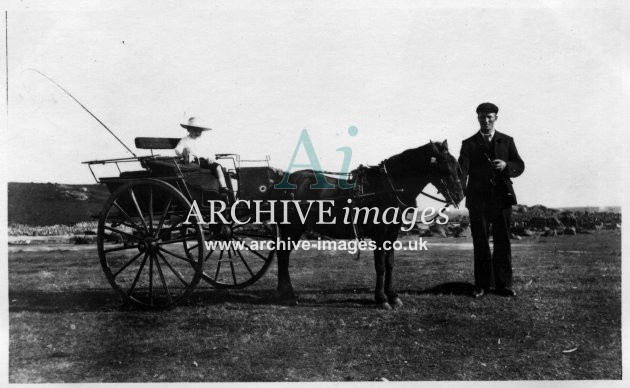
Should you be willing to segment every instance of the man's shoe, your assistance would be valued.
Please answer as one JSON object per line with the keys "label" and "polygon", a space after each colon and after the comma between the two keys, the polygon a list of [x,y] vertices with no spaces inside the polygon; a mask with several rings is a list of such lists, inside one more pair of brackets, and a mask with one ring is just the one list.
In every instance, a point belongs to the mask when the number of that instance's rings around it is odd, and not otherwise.
{"label": "man's shoe", "polygon": [[484,296],[486,292],[486,290],[482,288],[475,288],[472,293],[471,296],[476,299],[476,298],[480,298]]}
{"label": "man's shoe", "polygon": [[511,289],[506,288],[504,289],[499,289],[495,291],[496,294],[500,296],[507,297],[516,297],[516,293]]}

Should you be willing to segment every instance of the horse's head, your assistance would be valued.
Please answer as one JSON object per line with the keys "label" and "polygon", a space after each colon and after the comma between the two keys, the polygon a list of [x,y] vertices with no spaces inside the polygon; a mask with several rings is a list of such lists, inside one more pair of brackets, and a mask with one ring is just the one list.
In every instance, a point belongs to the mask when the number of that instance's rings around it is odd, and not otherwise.
{"label": "horse's head", "polygon": [[442,142],[432,142],[414,149],[409,149],[382,162],[390,174],[398,180],[398,186],[403,182],[415,181],[420,185],[415,193],[411,189],[409,193],[415,198],[426,184],[430,183],[437,188],[438,192],[444,196],[447,203],[457,206],[464,196],[460,179],[461,170],[457,161],[449,152],[447,141]]}
{"label": "horse's head", "polygon": [[444,196],[447,202],[457,207],[459,203],[464,197],[464,195],[460,179],[461,171],[459,164],[453,155],[449,153],[447,141],[441,142],[430,142],[429,147],[429,155],[426,161],[428,165],[427,169],[430,183],[437,188],[438,192]]}

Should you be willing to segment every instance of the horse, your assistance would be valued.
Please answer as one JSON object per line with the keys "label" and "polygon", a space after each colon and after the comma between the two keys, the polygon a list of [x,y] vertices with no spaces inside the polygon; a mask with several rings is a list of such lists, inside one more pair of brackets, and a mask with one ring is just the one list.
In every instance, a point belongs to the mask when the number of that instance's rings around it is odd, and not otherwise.
{"label": "horse", "polygon": [[[277,183],[269,194],[271,198],[299,201],[303,203],[314,200],[323,200],[332,201],[330,215],[339,221],[343,216],[344,208],[351,205],[364,207],[377,208],[380,214],[388,208],[394,207],[399,209],[416,208],[415,200],[429,182],[446,198],[443,202],[457,206],[464,196],[460,180],[461,171],[457,160],[449,153],[447,141],[441,142],[431,142],[422,146],[407,150],[384,160],[377,166],[366,167],[362,166],[350,172],[350,181],[343,178],[325,178],[332,188],[313,188],[323,176],[321,172],[310,170],[300,170],[292,173],[286,172],[291,188],[277,188]],[[362,220],[357,219],[350,223],[337,222],[330,224],[315,223],[314,217],[308,217],[304,223],[293,211],[288,218],[288,223],[279,223],[279,239],[284,242],[277,250],[277,263],[278,273],[277,296],[284,303],[295,305],[298,301],[291,282],[289,271],[289,261],[291,246],[288,241],[297,242],[306,231],[313,231],[325,236],[338,239],[349,239],[368,237],[375,242],[377,249],[373,250],[376,275],[375,300],[381,309],[390,309],[402,306],[402,301],[394,290],[392,284],[394,263],[394,252],[391,248],[393,242],[397,240],[402,221],[400,217],[391,223],[379,222],[375,219],[369,220],[367,216]]]}

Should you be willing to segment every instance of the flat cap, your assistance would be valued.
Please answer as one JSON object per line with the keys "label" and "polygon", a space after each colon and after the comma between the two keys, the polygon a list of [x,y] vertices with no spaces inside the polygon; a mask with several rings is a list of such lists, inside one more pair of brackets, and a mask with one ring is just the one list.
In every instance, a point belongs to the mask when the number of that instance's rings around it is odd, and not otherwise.
{"label": "flat cap", "polygon": [[489,102],[484,102],[486,103],[481,103],[476,109],[476,114],[483,113],[493,113],[497,114],[499,109],[497,106]]}

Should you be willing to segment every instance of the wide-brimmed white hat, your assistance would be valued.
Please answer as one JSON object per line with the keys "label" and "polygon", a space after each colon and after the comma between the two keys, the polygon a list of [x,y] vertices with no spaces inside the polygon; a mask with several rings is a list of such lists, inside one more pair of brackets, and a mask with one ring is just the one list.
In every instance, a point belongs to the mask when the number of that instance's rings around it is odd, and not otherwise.
{"label": "wide-brimmed white hat", "polygon": [[199,129],[203,131],[213,130],[211,128],[205,124],[203,120],[198,117],[194,116],[190,116],[185,123],[180,124],[183,128],[188,129]]}

